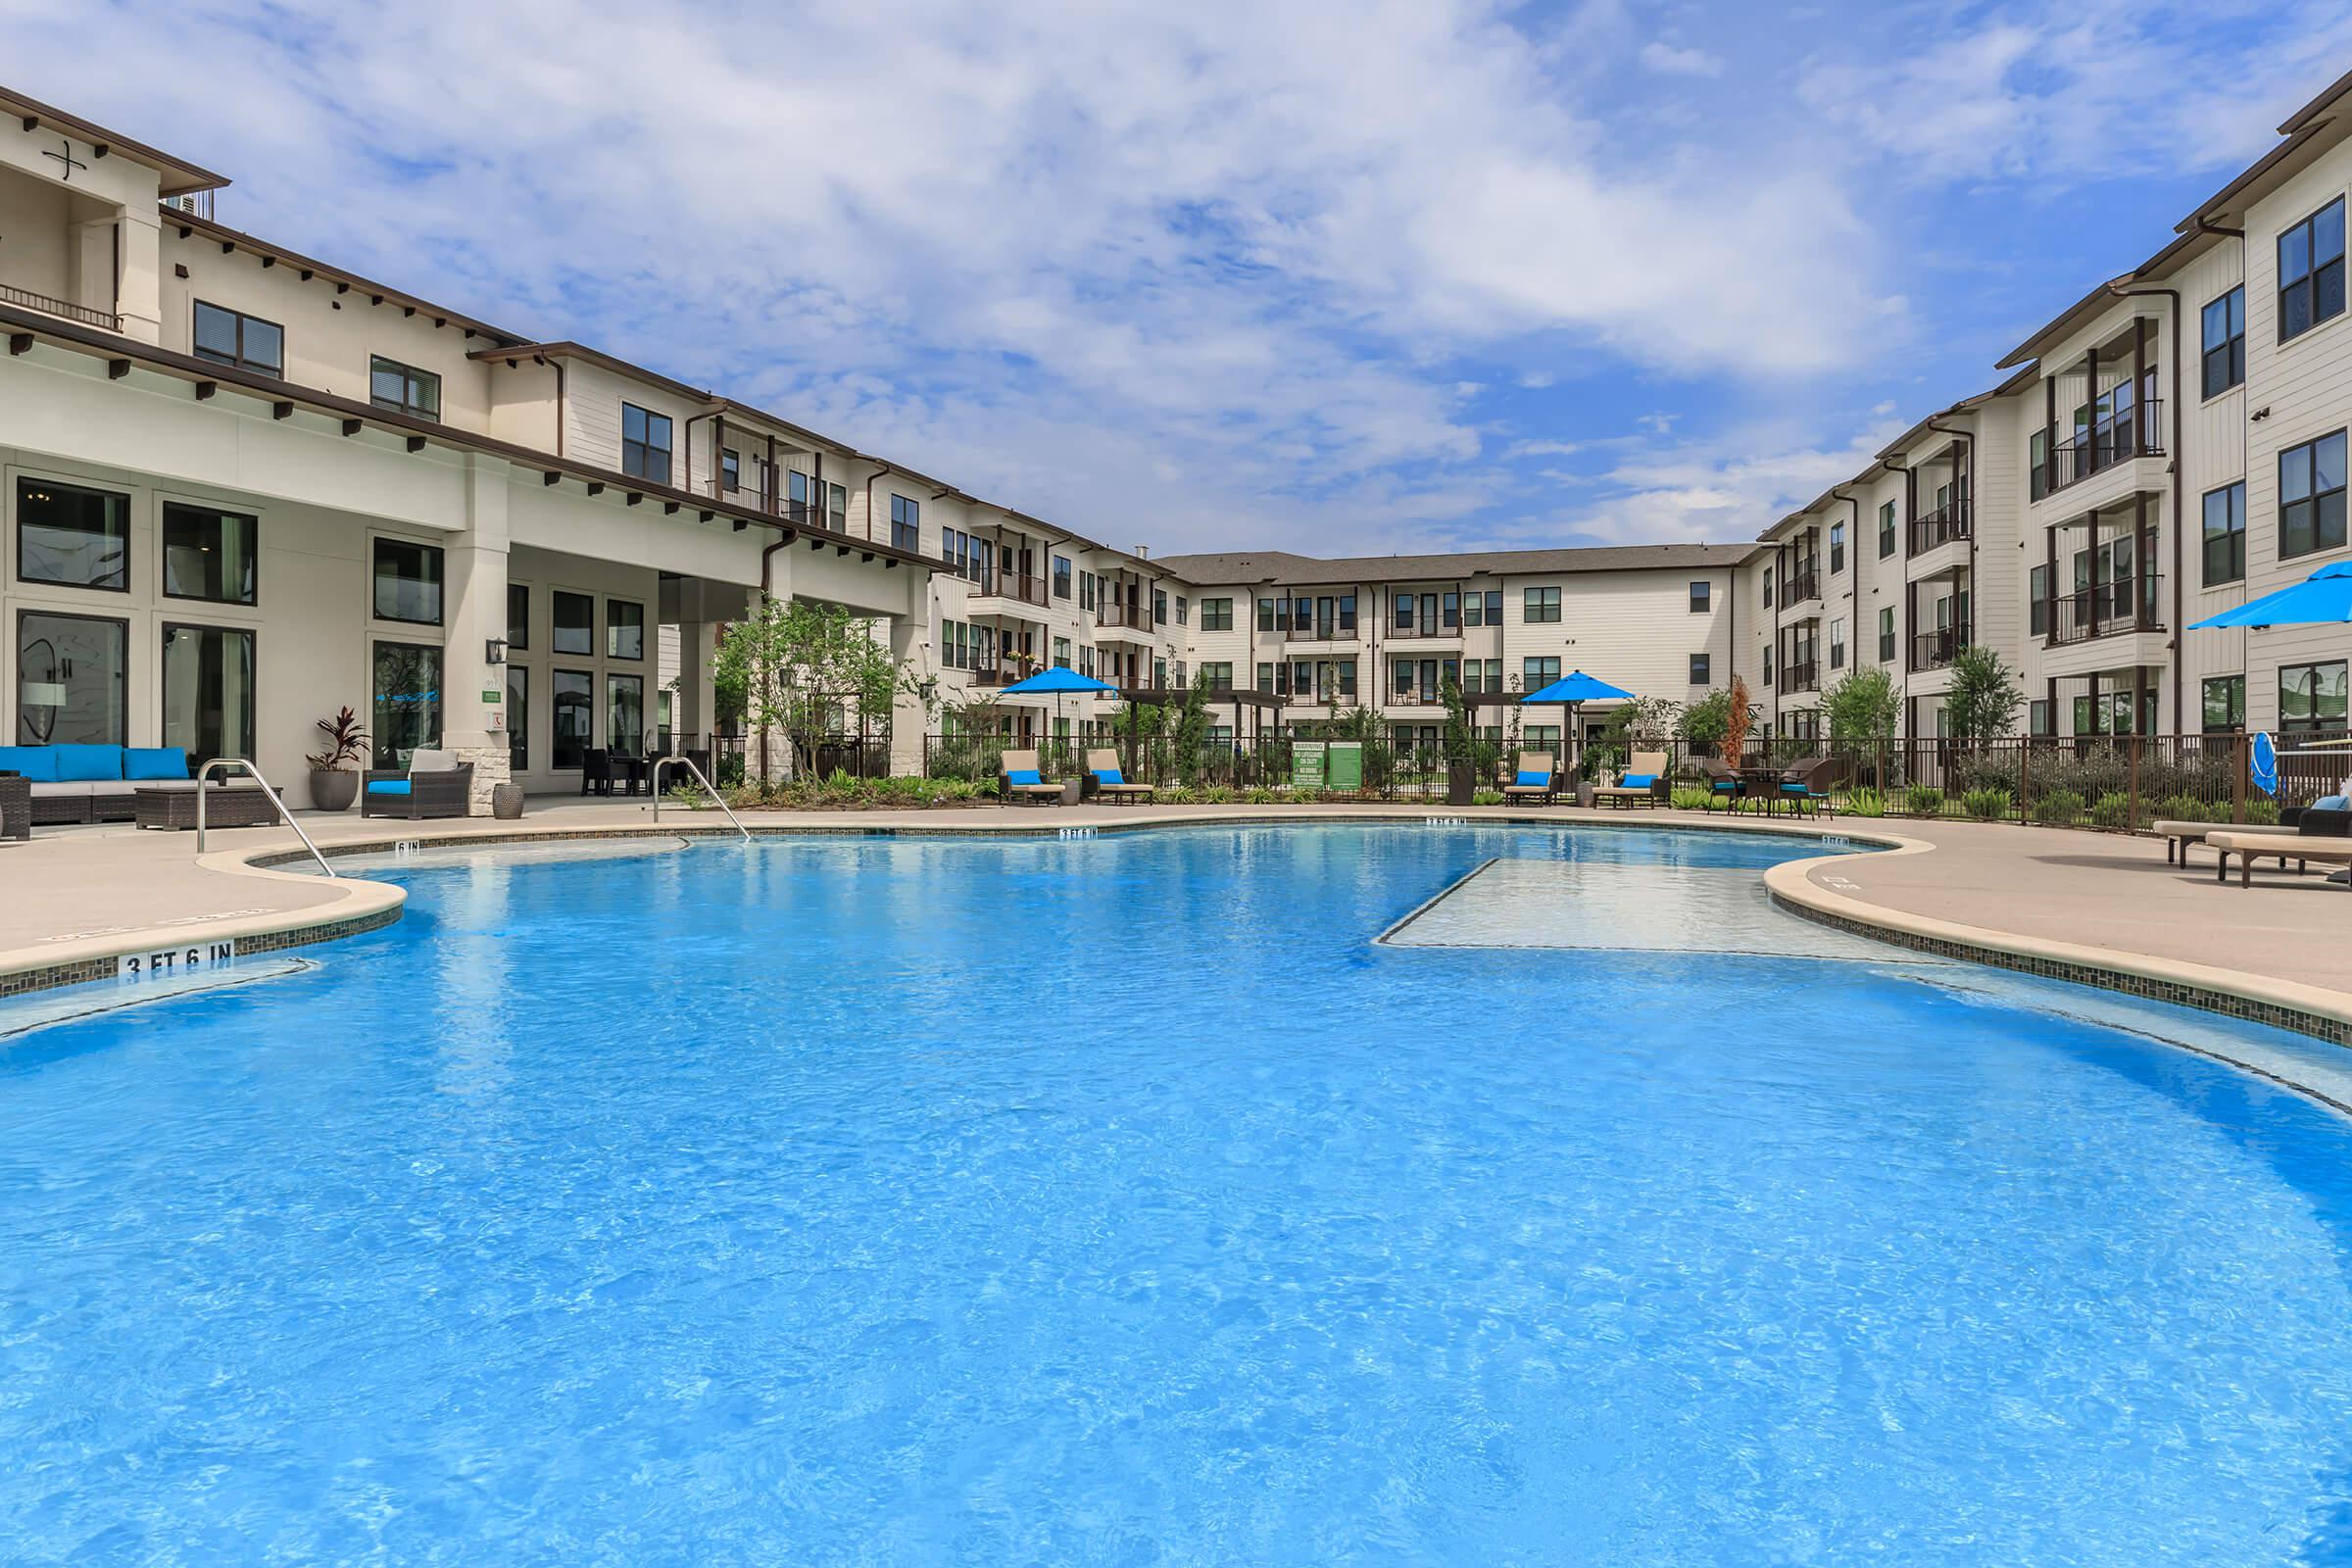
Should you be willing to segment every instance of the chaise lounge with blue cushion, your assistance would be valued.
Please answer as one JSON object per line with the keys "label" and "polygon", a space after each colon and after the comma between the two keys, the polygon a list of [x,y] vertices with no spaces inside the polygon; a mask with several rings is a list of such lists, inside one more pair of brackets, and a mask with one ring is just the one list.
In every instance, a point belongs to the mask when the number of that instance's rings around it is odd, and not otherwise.
{"label": "chaise lounge with blue cushion", "polygon": [[1550,805],[1555,799],[1557,776],[1552,754],[1533,751],[1520,753],[1515,780],[1503,784],[1501,792],[1506,804]]}
{"label": "chaise lounge with blue cushion", "polygon": [[361,815],[414,819],[460,817],[470,814],[472,763],[459,761],[454,753],[420,749],[413,753],[411,766],[405,770],[370,770],[365,773],[361,797]]}
{"label": "chaise lounge with blue cushion", "polygon": [[1637,752],[1632,754],[1630,764],[1616,785],[1597,787],[1594,792],[1595,804],[1606,804],[1630,808],[1639,805],[1656,807],[1670,799],[1666,753]]}
{"label": "chaise lounge with blue cushion", "polygon": [[1153,785],[1126,782],[1117,753],[1110,749],[1092,749],[1087,753],[1086,761],[1088,771],[1083,783],[1084,795],[1135,804],[1152,800],[1156,792]]}
{"label": "chaise lounge with blue cushion", "polygon": [[1007,750],[1002,756],[999,782],[1000,801],[1004,804],[1019,800],[1037,804],[1059,804],[1064,798],[1063,785],[1044,780],[1038,752],[1034,750]]}

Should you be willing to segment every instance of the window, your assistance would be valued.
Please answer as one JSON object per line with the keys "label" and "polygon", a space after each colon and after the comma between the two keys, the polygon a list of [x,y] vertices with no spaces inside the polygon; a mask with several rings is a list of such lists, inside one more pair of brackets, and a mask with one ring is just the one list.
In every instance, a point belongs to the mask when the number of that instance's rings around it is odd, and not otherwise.
{"label": "window", "polygon": [[670,478],[672,421],[669,417],[624,402],[622,409],[622,471],[631,476],[665,485]]}
{"label": "window", "polygon": [[1502,591],[1498,589],[1464,594],[1464,624],[1468,626],[1500,626],[1502,622]]}
{"label": "window", "polygon": [[1765,683],[1770,684],[1773,679],[1773,650],[1768,646],[1764,651],[1762,668],[1762,677]]}
{"label": "window", "polygon": [[[722,449],[720,462],[722,494],[741,490],[741,456],[735,449]],[[794,494],[792,500],[806,504],[806,477],[796,472],[791,475]]]}
{"label": "window", "polygon": [[252,758],[255,754],[255,634],[247,629],[165,624],[162,633],[162,745],[183,747],[193,767],[218,757]]}
{"label": "window", "polygon": [[1523,660],[1523,692],[1533,692],[1559,679],[1561,674],[1561,660],[1556,657],[1528,657]]}
{"label": "window", "polygon": [[1270,693],[1274,690],[1275,666],[1272,662],[1261,662],[1256,664],[1256,690],[1262,693]]}
{"label": "window", "polygon": [[2206,587],[2242,580],[2245,575],[2246,490],[2243,480],[2207,493],[2203,499],[2203,582]]}
{"label": "window", "polygon": [[1834,522],[1830,529],[1830,571],[1834,575],[1843,570],[1845,556],[1845,523]]}
{"label": "window", "polygon": [[1398,635],[1410,635],[1414,632],[1415,599],[1411,594],[1393,595],[1392,601],[1394,610],[1394,631]]}
{"label": "window", "polygon": [[2281,730],[2342,730],[2346,723],[2346,662],[2338,662],[2283,666],[2278,669],[2279,716]]}
{"label": "window", "polygon": [[1190,602],[1186,596],[1178,595],[1174,600],[1176,623],[1181,626],[1189,624]]}
{"label": "window", "polygon": [[2281,559],[2340,547],[2346,543],[2346,433],[2341,431],[2279,453],[2279,506],[2278,553]]}
{"label": "window", "polygon": [[636,674],[609,674],[607,678],[608,744],[614,753],[633,757],[643,755],[645,734],[643,694],[644,677]]}
{"label": "window", "polygon": [[[1892,662],[1895,657],[1895,611],[1891,608],[1882,608],[1879,612],[1878,633],[1878,662],[1884,663]],[[1767,660],[1767,674],[1769,677],[1769,654]]]}
{"label": "window", "polygon": [[920,553],[920,528],[919,502],[895,493],[890,498],[891,542],[896,548]]}
{"label": "window", "polygon": [[508,589],[508,604],[506,640],[510,651],[523,651],[529,648],[529,617],[530,590],[528,586],[520,583],[510,583]]}
{"label": "window", "polygon": [[1233,629],[1233,601],[1229,598],[1205,598],[1200,601],[1200,629],[1207,631],[1229,631]]}
{"label": "window", "polygon": [[1694,686],[1708,686],[1711,682],[1711,655],[1704,653],[1689,655],[1689,683]]}
{"label": "window", "polygon": [[201,301],[194,305],[194,349],[196,357],[276,377],[283,374],[283,330],[278,324]]}
{"label": "window", "polygon": [[1154,588],[1152,595],[1152,616],[1154,625],[1163,625],[1169,622],[1169,596],[1164,589]]}
{"label": "window", "polygon": [[1838,618],[1831,621],[1829,630],[1830,665],[1833,670],[1844,667],[1846,653],[1846,633],[1844,619]]}
{"label": "window", "polygon": [[2278,338],[2282,343],[2342,313],[2345,307],[2344,251],[2344,200],[2340,197],[2278,237]]}
{"label": "window", "polygon": [[591,596],[558,590],[553,595],[553,648],[556,653],[586,656],[594,654],[594,600]]}
{"label": "window", "polygon": [[1230,691],[1232,687],[1232,665],[1230,662],[1205,662],[1200,664],[1198,674],[1199,681],[1210,691]]}
{"label": "window", "polygon": [[1689,611],[1692,613],[1707,613],[1711,607],[1711,582],[1707,580],[1695,580],[1689,583]]}
{"label": "window", "polygon": [[250,606],[257,603],[258,522],[254,516],[167,502],[162,511],[164,595],[171,597]]}
{"label": "window", "polygon": [[2054,734],[2054,706],[2049,700],[2035,699],[2029,703],[2029,735],[2044,737]]}
{"label": "window", "polygon": [[384,769],[407,768],[416,750],[439,748],[442,731],[442,651],[439,647],[380,641],[373,644],[371,732],[375,768]]}
{"label": "window", "polygon": [[370,393],[373,406],[422,419],[439,421],[441,379],[439,375],[375,355],[370,362]]}
{"label": "window", "polygon": [[846,519],[848,495],[846,487],[839,484],[828,484],[826,488],[826,517],[825,526],[835,533],[847,533]]}
{"label": "window", "polygon": [[2202,684],[2202,728],[2208,733],[2243,730],[2245,720],[2246,680],[2243,674],[2205,678]]}
{"label": "window", "polygon": [[1561,619],[1561,590],[1557,587],[1531,587],[1524,590],[1523,618],[1527,623],[1558,623]]}
{"label": "window", "polygon": [[529,728],[528,666],[511,665],[506,667],[506,715],[510,773],[520,773],[529,767],[528,732]]}
{"label": "window", "polygon": [[1069,558],[1054,555],[1053,559],[1053,580],[1054,597],[1061,599],[1071,598],[1072,564]]}
{"label": "window", "polygon": [[1083,611],[1096,609],[1099,603],[1098,586],[1098,579],[1095,573],[1082,570],[1079,574],[1079,607]]}
{"label": "window", "polygon": [[1894,502],[1888,501],[1882,504],[1878,516],[1878,554],[1881,559],[1890,557],[1896,549],[1896,510]]}
{"label": "window", "polygon": [[1442,596],[1442,624],[1447,628],[1459,628],[1461,624],[1460,604],[1460,594],[1455,591],[1446,591]]}
{"label": "window", "polygon": [[439,548],[381,536],[373,541],[373,612],[376,619],[434,625],[442,624],[442,594],[444,578],[444,552]]}
{"label": "window", "polygon": [[1762,574],[1762,595],[1763,605],[1767,610],[1774,608],[1774,599],[1772,579],[1772,567],[1766,566]]}
{"label": "window", "polygon": [[1070,668],[1072,645],[1070,638],[1054,638],[1054,662],[1057,667]]}
{"label": "window", "polygon": [[1339,596],[1337,602],[1337,630],[1343,634],[1352,634],[1357,628],[1357,598],[1352,592]]}
{"label": "window", "polygon": [[2043,499],[2048,493],[2050,476],[2049,460],[2050,433],[2046,428],[2034,431],[2030,437],[2028,469],[2030,500],[2036,501]]}
{"label": "window", "polygon": [[607,623],[607,657],[613,660],[638,661],[644,658],[644,605],[637,603],[610,599],[606,601]]}
{"label": "window", "polygon": [[593,745],[593,675],[586,671],[558,669],[553,672],[552,703],[553,767],[559,771],[582,767],[585,750]]}
{"label": "window", "polygon": [[1357,660],[1348,659],[1336,663],[1339,695],[1352,699],[1357,695],[1358,683]]}
{"label": "window", "polygon": [[2050,609],[2049,598],[2049,567],[2045,564],[2033,566],[2029,575],[2029,598],[2030,635],[2042,636],[2047,634]]}
{"label": "window", "polygon": [[2244,292],[2242,284],[2202,308],[2203,397],[2210,399],[2245,381]]}
{"label": "window", "polygon": [[127,621],[27,611],[19,615],[16,674],[18,698],[18,737],[23,744],[127,744]]}
{"label": "window", "polygon": [[17,481],[18,573],[21,580],[122,592],[128,592],[128,495],[22,476]]}

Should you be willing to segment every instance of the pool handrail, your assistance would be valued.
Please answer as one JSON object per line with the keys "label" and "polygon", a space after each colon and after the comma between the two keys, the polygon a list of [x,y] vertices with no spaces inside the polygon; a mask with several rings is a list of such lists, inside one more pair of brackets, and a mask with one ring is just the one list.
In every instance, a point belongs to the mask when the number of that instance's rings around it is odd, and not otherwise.
{"label": "pool handrail", "polygon": [[689,757],[673,754],[655,759],[651,774],[651,807],[654,822],[658,826],[662,793],[662,769],[668,764],[682,766],[690,773],[724,813],[747,843],[753,837],[698,765]]}
{"label": "pool handrail", "polygon": [[337,874],[300,824],[283,805],[282,799],[251,760],[240,758],[216,758],[203,763],[196,776],[196,849],[200,856],[206,852],[206,779],[217,768],[241,767],[260,787],[285,823],[294,830],[326,878],[337,878]]}

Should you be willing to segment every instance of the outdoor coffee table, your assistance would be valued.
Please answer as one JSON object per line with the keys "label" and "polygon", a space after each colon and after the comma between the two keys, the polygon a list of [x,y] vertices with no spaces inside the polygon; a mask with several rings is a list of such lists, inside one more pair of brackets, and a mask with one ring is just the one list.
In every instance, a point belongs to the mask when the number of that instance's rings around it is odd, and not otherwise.
{"label": "outdoor coffee table", "polygon": [[[210,787],[205,790],[205,825],[209,828],[270,825],[278,819],[277,811],[268,793],[259,787]],[[134,821],[139,828],[190,830],[196,828],[198,790],[147,788],[134,791]]]}

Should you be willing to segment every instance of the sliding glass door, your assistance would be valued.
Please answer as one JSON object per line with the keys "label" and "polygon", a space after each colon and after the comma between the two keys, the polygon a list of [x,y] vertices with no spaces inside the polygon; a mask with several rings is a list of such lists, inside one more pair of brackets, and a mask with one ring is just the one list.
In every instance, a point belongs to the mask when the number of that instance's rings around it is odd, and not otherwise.
{"label": "sliding glass door", "polygon": [[163,632],[162,678],[162,744],[183,748],[193,768],[218,757],[253,758],[256,744],[256,636],[251,630],[166,623]]}

